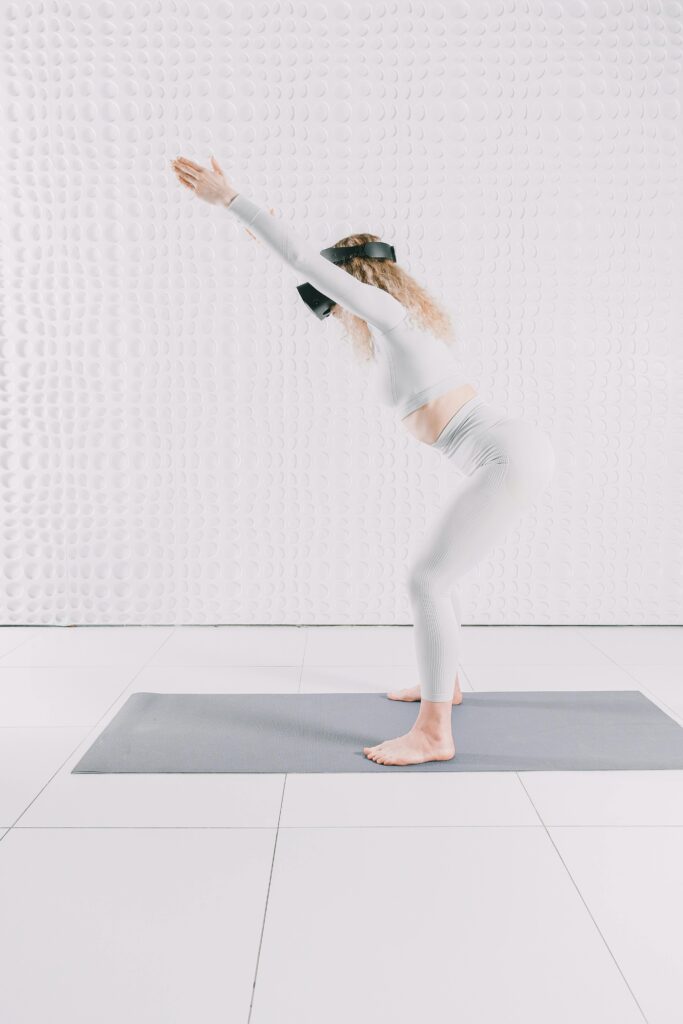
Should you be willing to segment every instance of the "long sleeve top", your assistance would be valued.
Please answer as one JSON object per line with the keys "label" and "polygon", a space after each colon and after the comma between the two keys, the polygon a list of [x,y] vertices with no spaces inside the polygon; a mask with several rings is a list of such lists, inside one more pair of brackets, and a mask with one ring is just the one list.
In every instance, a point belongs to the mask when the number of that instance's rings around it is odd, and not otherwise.
{"label": "long sleeve top", "polygon": [[380,402],[394,409],[404,418],[421,406],[449,390],[468,382],[462,367],[445,344],[429,332],[411,326],[407,309],[391,295],[382,289],[361,281],[328,260],[284,222],[276,218],[240,192],[227,207],[231,214],[241,221],[294,271],[322,293],[368,323],[375,339],[375,391]]}

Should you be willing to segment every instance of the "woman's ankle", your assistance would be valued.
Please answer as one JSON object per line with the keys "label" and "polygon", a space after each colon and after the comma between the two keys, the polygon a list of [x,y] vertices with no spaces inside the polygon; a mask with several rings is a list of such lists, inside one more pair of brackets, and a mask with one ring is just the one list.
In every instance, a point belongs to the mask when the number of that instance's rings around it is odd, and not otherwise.
{"label": "woman's ankle", "polygon": [[423,698],[421,702],[420,711],[414,725],[415,729],[434,739],[440,739],[452,737],[452,698],[442,701],[430,701]]}

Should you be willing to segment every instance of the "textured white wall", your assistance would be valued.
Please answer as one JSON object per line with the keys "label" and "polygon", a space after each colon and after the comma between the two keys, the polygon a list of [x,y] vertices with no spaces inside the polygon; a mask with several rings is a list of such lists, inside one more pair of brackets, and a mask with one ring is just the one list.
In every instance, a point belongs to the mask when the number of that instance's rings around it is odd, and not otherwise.
{"label": "textured white wall", "polygon": [[406,558],[456,477],[439,455],[415,441],[371,396],[368,378],[333,323],[319,324],[298,299],[292,277],[224,212],[197,201],[177,184],[168,161],[179,153],[206,163],[214,152],[238,188],[296,225],[321,248],[351,230],[375,231],[395,244],[400,261],[450,307],[459,334],[458,352],[483,396],[547,428],[559,453],[556,479],[537,507],[462,585],[465,620],[483,623],[681,623],[683,554],[681,284],[683,277],[680,205],[682,16],[680,3],[391,2],[58,2],[2,4],[3,237],[0,444],[2,483],[2,623],[411,623],[405,583]]}

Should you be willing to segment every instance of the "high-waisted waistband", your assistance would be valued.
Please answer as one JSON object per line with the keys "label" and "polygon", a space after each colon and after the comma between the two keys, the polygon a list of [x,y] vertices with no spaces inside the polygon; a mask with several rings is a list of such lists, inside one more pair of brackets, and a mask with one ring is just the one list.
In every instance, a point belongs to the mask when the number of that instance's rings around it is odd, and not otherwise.
{"label": "high-waisted waistband", "polygon": [[462,406],[447,423],[433,445],[467,477],[485,465],[504,464],[506,468],[502,477],[509,492],[524,500],[537,493],[551,478],[555,470],[556,458],[550,436],[535,423],[522,417],[509,415],[505,410],[484,400],[479,394]]}
{"label": "high-waisted waistband", "polygon": [[[432,446],[442,450],[449,447],[451,442],[457,434],[464,436],[467,432],[467,422],[474,424],[475,419],[472,415],[476,409],[481,409],[476,418],[476,422],[479,427],[489,426],[507,417],[507,413],[502,409],[488,402],[479,394],[464,403],[444,426]],[[460,425],[463,425],[463,430],[459,431]]]}
{"label": "high-waisted waistband", "polygon": [[459,466],[464,472],[468,472],[487,461],[503,461],[506,457],[501,448],[499,439],[487,436],[488,430],[496,424],[510,418],[508,413],[503,409],[486,401],[481,395],[476,395],[462,406],[445,425],[432,446],[442,452]]}

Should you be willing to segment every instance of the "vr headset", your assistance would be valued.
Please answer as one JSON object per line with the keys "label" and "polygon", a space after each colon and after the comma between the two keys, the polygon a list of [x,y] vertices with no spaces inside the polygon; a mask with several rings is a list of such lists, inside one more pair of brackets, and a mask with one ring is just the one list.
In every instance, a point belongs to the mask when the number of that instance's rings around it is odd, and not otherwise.
{"label": "vr headset", "polygon": [[[360,245],[340,247],[331,247],[321,250],[320,254],[333,263],[337,264],[345,262],[356,256],[363,256],[374,259],[388,259],[396,263],[395,249],[392,245],[382,242],[371,241]],[[336,305],[336,301],[326,296],[309,283],[305,283],[297,286],[297,290],[303,300],[319,319],[323,319],[330,315],[332,308]]]}

